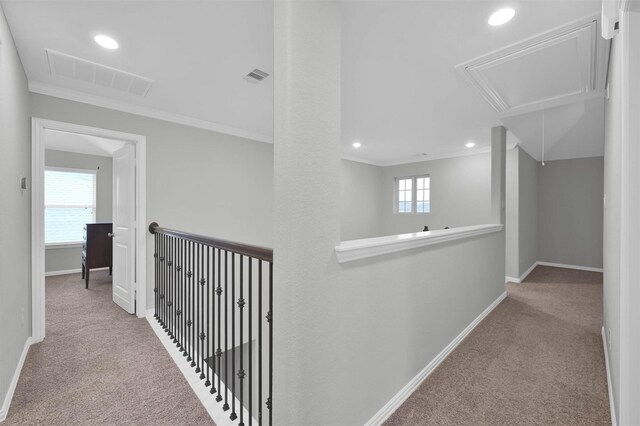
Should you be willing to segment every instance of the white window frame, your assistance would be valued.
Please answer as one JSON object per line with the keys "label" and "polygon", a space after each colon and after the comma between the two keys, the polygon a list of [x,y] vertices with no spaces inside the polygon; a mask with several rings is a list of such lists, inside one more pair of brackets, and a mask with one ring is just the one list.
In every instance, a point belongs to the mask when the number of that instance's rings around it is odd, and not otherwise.
{"label": "white window frame", "polygon": [[[406,176],[394,177],[394,199],[393,212],[396,214],[408,215],[412,214],[419,215],[428,215],[431,211],[431,196],[429,195],[429,212],[417,212],[417,180],[421,178],[429,178],[429,194],[431,190],[431,179],[429,174],[422,174],[420,175]],[[399,181],[410,179],[412,182],[411,197],[411,210],[408,212],[403,212],[399,211]]]}
{"label": "white window frame", "polygon": [[[75,173],[90,174],[94,174],[93,185],[93,205],[86,207],[91,207],[93,212],[92,221],[96,223],[97,197],[97,170],[93,169],[67,168],[63,167],[45,166],[45,173],[48,171],[55,171]],[[66,248],[81,247],[84,241],[73,241],[71,242],[65,242],[45,243],[45,249]],[[47,205],[45,202],[44,209],[45,213],[47,208],[68,207],[67,205]],[[82,207],[81,205],[76,207]]]}

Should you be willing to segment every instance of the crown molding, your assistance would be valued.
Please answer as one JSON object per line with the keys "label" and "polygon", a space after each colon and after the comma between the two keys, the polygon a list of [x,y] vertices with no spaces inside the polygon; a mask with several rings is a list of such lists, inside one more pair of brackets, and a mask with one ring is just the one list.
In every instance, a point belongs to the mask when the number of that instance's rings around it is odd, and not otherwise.
{"label": "crown molding", "polygon": [[418,159],[414,157],[394,161],[386,162],[381,164],[382,167],[386,167],[407,164],[427,162],[437,160],[447,159],[482,154],[491,153],[491,147],[482,147],[484,148],[471,149],[467,149],[464,151],[459,151],[434,155],[428,155],[424,157],[420,157],[423,159]]}
{"label": "crown molding", "polygon": [[341,159],[350,161],[355,162],[362,163],[379,167],[382,167],[383,165],[382,163],[375,161],[357,157],[349,155],[341,155]]}
{"label": "crown molding", "polygon": [[33,81],[29,81],[28,86],[30,92],[82,103],[154,119],[165,121],[196,128],[208,130],[220,133],[266,143],[273,144],[273,137],[257,133],[246,131],[238,128],[204,120],[194,118],[178,114],[171,113],[147,107],[135,105],[125,102],[108,99],[103,97],[89,94],[44,83]]}

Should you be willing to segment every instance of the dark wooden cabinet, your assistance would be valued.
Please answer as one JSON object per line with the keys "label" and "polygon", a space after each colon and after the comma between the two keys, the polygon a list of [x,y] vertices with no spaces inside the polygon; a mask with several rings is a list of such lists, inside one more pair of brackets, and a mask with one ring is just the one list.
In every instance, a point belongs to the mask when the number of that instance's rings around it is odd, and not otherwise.
{"label": "dark wooden cabinet", "polygon": [[109,273],[112,274],[112,237],[108,234],[112,233],[112,223],[91,223],[84,226],[84,237],[82,256],[82,278],[85,279],[85,288],[88,288],[90,271],[91,269],[98,268],[109,267]]}

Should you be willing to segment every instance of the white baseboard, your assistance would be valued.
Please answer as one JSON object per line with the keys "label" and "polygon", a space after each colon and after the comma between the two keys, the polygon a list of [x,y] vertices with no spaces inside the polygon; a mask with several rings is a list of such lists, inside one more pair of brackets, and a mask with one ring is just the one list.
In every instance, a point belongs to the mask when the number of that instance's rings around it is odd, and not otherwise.
{"label": "white baseboard", "polygon": [[[80,273],[82,272],[81,267],[77,269],[55,271],[53,271],[45,272],[45,277],[50,276],[54,276],[72,274]],[[89,270],[92,271],[105,270],[109,269],[108,267],[104,267],[102,268],[96,268]]]}
{"label": "white baseboard", "polygon": [[581,266],[575,265],[561,264],[548,262],[544,262],[538,261],[535,265],[563,268],[578,270],[597,272],[603,272],[603,268],[598,268]]}
{"label": "white baseboard", "polygon": [[606,372],[608,387],[608,393],[609,397],[610,407],[611,420],[612,426],[617,426],[616,414],[615,409],[615,404],[612,386],[610,368],[608,350],[608,341],[606,331],[603,325],[601,332],[602,339],[605,358],[605,362]]}
{"label": "white baseboard", "polygon": [[[222,408],[222,403],[216,401],[215,396],[210,393],[210,387],[206,387],[200,376],[190,364],[172,341],[159,323],[154,317],[154,310],[148,308],[146,317],[153,330],[175,363],[210,416],[217,426],[237,426],[238,422],[230,420],[228,410],[226,413]],[[238,410],[242,409],[244,414],[245,424],[249,423],[249,413],[236,398],[235,403]],[[217,384],[218,380],[216,375],[210,369],[211,377],[211,382]],[[221,381],[220,386],[220,393],[225,395],[225,385]],[[232,400],[234,398],[233,393],[229,392]],[[253,423],[258,424],[257,420],[254,418]],[[231,405],[231,399],[228,403]]]}
{"label": "white baseboard", "polygon": [[511,277],[509,276],[505,276],[505,282],[522,283],[531,272],[538,266],[545,266],[563,268],[570,269],[587,271],[596,272],[603,272],[603,268],[598,268],[581,266],[555,263],[547,262],[537,261],[526,271],[518,278]]}
{"label": "white baseboard", "polygon": [[364,425],[367,426],[374,426],[381,425],[388,419],[421,384],[471,332],[501,301],[507,297],[507,293],[505,291],[475,319],[451,342],[422,370],[408,383]]}
{"label": "white baseboard", "polygon": [[1,408],[0,409],[0,422],[4,421],[7,417],[12,399],[20,376],[28,351],[32,343],[31,337],[27,337],[23,350],[17,365],[6,395]]}
{"label": "white baseboard", "polygon": [[521,283],[525,280],[528,275],[534,270],[536,266],[538,266],[539,262],[535,262],[518,278],[511,277],[505,276],[505,278],[506,282]]}

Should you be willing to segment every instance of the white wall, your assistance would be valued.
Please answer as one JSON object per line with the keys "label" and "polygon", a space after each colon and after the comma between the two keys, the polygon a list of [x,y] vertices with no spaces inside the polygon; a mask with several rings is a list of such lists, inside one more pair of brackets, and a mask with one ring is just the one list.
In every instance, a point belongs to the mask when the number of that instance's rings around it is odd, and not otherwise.
{"label": "white wall", "polygon": [[[382,229],[383,235],[388,235],[422,231],[424,226],[428,225],[430,230],[471,225],[491,223],[491,155],[487,153],[394,166],[383,167],[383,186]],[[431,179],[431,212],[424,214],[402,214],[394,213],[394,181],[396,177],[410,176],[428,174]]]}
{"label": "white wall", "polygon": [[[31,334],[31,294],[30,189],[21,190],[19,185],[20,177],[27,177],[28,189],[31,185],[30,172],[30,125],[28,115],[28,102],[27,81],[3,12],[0,6],[0,145],[1,149],[0,162],[0,404],[4,402],[26,341]],[[5,416],[4,407],[0,406],[0,419]]]}
{"label": "white wall", "polygon": [[603,256],[603,198],[604,162],[602,157],[548,161],[545,166],[538,164],[538,211],[539,261],[598,268],[602,268]]}
{"label": "white wall", "polygon": [[374,237],[383,235],[381,227],[382,216],[381,211],[383,200],[382,184],[383,168],[378,166],[346,160],[341,160],[341,240],[349,240]]}
{"label": "white wall", "polygon": [[[96,222],[111,222],[112,214],[112,157],[98,156],[46,149],[45,154],[45,166],[81,169],[96,170]],[[81,247],[57,247],[45,249],[45,272],[64,271],[72,270],[81,268]]]}
{"label": "white wall", "polygon": [[619,413],[620,359],[620,237],[621,201],[621,177],[622,155],[621,149],[622,127],[622,91],[620,75],[622,64],[621,37],[622,32],[612,40],[609,74],[609,89],[610,97],[605,104],[605,145],[604,168],[604,192],[606,199],[606,209],[604,209],[604,287],[603,291],[604,305],[604,325],[610,345],[608,357],[611,371],[611,379],[616,413]]}
{"label": "white wall", "polygon": [[[143,135],[147,137],[147,222],[156,221],[162,226],[235,241],[271,247],[273,235],[273,151],[272,145],[162,121],[42,95],[30,94],[30,111],[32,116]],[[152,307],[153,300],[152,285],[153,274],[149,273],[148,307]],[[153,253],[151,234],[148,243],[148,253]],[[152,259],[149,255],[148,266],[152,272]]]}

